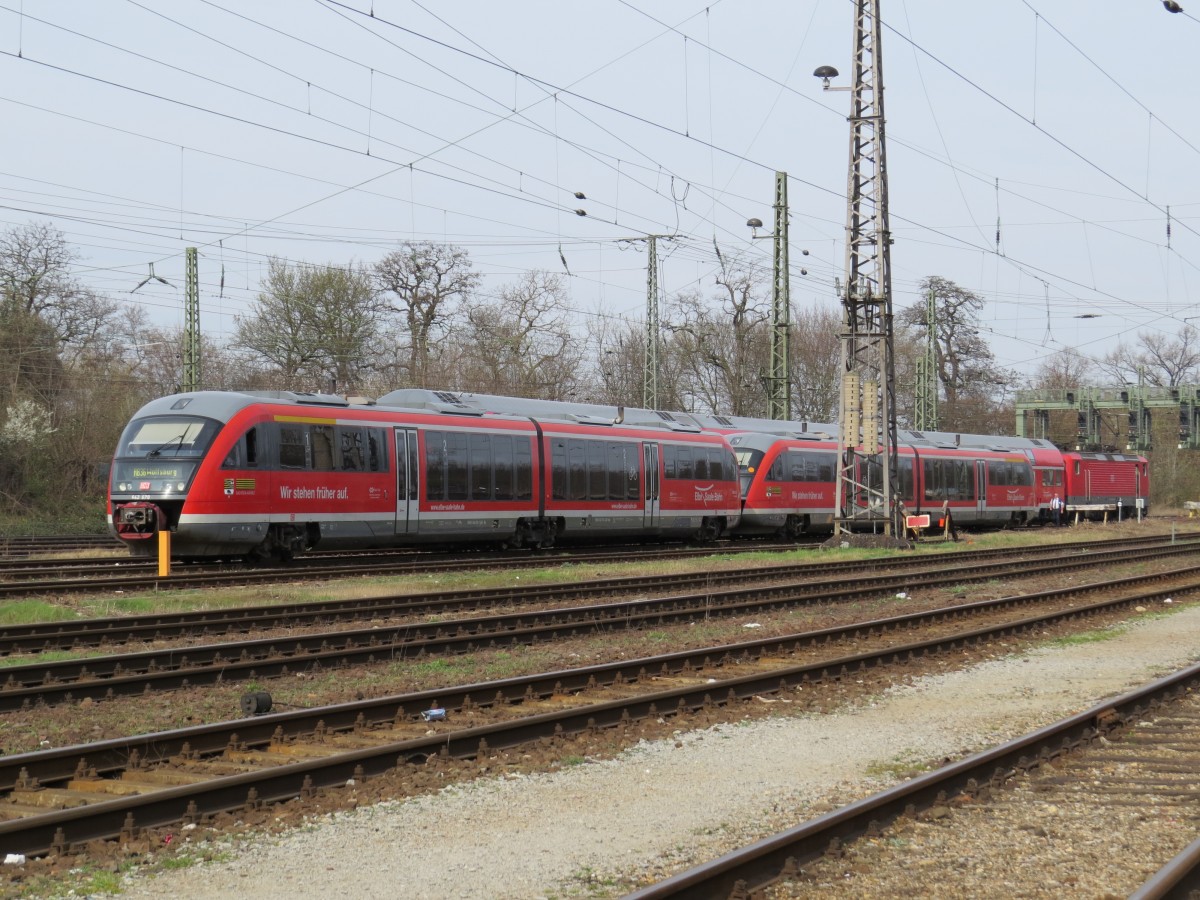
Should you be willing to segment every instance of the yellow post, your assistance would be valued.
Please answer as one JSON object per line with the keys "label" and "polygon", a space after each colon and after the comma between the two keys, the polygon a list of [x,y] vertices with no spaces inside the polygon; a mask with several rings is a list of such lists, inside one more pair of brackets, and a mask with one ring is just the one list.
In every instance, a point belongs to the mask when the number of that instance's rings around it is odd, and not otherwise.
{"label": "yellow post", "polygon": [[158,532],[158,577],[169,577],[170,573],[170,566],[171,540],[169,530],[164,528]]}

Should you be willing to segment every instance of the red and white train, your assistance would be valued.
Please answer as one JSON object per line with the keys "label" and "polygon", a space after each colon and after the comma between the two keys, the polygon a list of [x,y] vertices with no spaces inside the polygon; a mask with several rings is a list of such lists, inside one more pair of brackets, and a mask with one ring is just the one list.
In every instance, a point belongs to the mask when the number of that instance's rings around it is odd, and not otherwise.
{"label": "red and white train", "polygon": [[[931,514],[935,522],[945,508],[957,524],[983,526],[1024,525],[1051,519],[1051,503],[1056,493],[1064,502],[1065,515],[1090,518],[1146,515],[1149,507],[1149,469],[1143,456],[1061,451],[1047,440],[900,430],[897,435],[898,481],[895,492],[909,515]],[[817,426],[811,433],[783,438],[762,432],[729,435],[743,475],[743,509],[738,531],[745,534],[781,532],[790,536],[832,530],[836,499],[837,442],[833,426]],[[867,472],[860,480],[878,484],[879,475]]]}
{"label": "red and white train", "polygon": [[137,556],[155,555],[158,532],[169,529],[173,556],[186,558],[242,556],[287,559],[310,548],[382,547],[421,542],[491,541],[516,546],[549,546],[556,542],[642,536],[714,539],[736,528],[740,513],[738,465],[724,437],[688,423],[626,424],[616,416],[602,419],[565,405],[547,404],[541,416],[481,409],[447,393],[398,391],[375,404],[353,404],[340,397],[286,393],[196,392],[160,398],[143,407],[124,430],[113,461],[109,494],[109,527]]}
{"label": "red and white train", "polygon": [[[141,408],[122,434],[110,475],[109,520],[111,531],[139,557],[157,554],[157,534],[168,529],[174,557],[245,557],[287,559],[312,547],[346,548],[485,541],[517,547],[616,537],[715,538],[727,534],[799,534],[832,530],[838,442],[834,425],[682,413],[402,389],[371,403],[353,403],[341,397],[283,392],[196,392],[158,399]],[[1147,461],[1139,456],[1061,452],[1046,440],[900,431],[898,496],[910,514],[950,512],[961,525],[1026,524],[1049,519],[1051,498],[1060,492],[1068,515],[1147,510],[1149,483]]]}

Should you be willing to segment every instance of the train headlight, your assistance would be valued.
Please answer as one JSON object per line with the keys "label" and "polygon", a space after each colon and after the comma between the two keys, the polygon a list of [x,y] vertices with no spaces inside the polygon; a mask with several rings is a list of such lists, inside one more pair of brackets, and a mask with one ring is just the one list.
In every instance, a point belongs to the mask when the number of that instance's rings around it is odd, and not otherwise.
{"label": "train headlight", "polygon": [[180,482],[176,484],[176,490],[180,491],[181,493],[185,488],[185,483],[181,482]]}
{"label": "train headlight", "polygon": [[117,485],[118,490],[122,492],[126,492],[130,490],[130,486],[125,483],[121,483]]}

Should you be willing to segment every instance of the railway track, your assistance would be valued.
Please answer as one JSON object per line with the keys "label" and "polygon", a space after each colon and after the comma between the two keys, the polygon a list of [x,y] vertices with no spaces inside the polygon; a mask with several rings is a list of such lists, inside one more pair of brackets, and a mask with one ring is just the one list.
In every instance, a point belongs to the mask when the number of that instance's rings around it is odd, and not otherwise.
{"label": "railway track", "polygon": [[[968,565],[956,557],[951,564],[878,574],[848,571],[824,574],[824,580],[793,580],[811,574],[805,566],[761,570],[757,573],[735,572],[710,582],[707,576],[668,576],[585,585],[558,585],[491,592],[506,605],[528,604],[531,594],[583,597],[652,589],[669,596],[455,619],[362,628],[53,661],[7,666],[0,674],[0,712],[91,698],[95,700],[243,680],[252,680],[412,658],[453,655],[513,645],[532,645],[590,634],[652,628],[707,619],[772,612],[802,604],[843,602],[892,594],[911,589],[975,583],[1002,576],[1033,576],[1155,558],[1195,556],[1197,545],[1176,542],[1151,549],[1143,546],[1019,559],[1005,557]],[[409,609],[435,615],[461,598],[408,599]],[[1143,583],[1200,574],[1200,566],[1191,566],[1174,573],[1160,573],[1114,583]],[[748,582],[752,585],[720,589],[720,582]],[[692,593],[676,593],[686,585]]]}
{"label": "railway track", "polygon": [[[389,697],[314,709],[290,711],[168,732],[0,758],[0,815],[0,846],[29,855],[67,853],[97,839],[142,840],[149,829],[209,822],[224,811],[250,818],[265,805],[311,795],[320,789],[383,775],[420,788],[442,767],[475,766],[517,747],[528,753],[539,747],[560,754],[566,740],[634,739],[638,721],[740,714],[742,700],[764,695],[813,696],[816,689],[836,690],[845,680],[878,682],[928,666],[942,667],[948,653],[956,666],[1001,640],[1006,654],[1021,635],[1043,636],[1051,627],[1076,628],[1135,607],[1200,593],[1200,576],[1194,571],[1150,590],[1133,579],[979,603],[795,635]],[[1107,598],[1086,603],[1083,593],[1107,592]]]}
{"label": "railway track", "polygon": [[[446,553],[379,551],[359,551],[352,553],[332,553],[300,559],[285,567],[252,567],[242,563],[195,563],[175,567],[173,575],[159,577],[156,564],[123,559],[110,562],[53,560],[31,564],[25,561],[11,561],[7,568],[0,564],[0,597],[93,593],[103,591],[159,590],[241,586],[305,580],[322,580],[349,577],[396,576],[489,569],[514,570],[561,565],[577,565],[638,560],[655,561],[758,552],[790,552],[804,546],[796,544],[762,544],[745,542],[697,547],[668,547],[647,549],[646,545],[596,548],[592,550],[527,552],[517,555],[511,552]],[[74,577],[60,577],[65,570]]]}
{"label": "railway track", "polygon": [[[870,561],[829,561],[762,566],[751,569],[717,570],[692,574],[618,577],[580,582],[530,584],[512,588],[473,589],[413,595],[392,595],[344,600],[277,604],[177,613],[161,613],[0,626],[0,658],[15,654],[118,646],[137,641],[157,641],[185,637],[210,638],[221,634],[247,633],[419,615],[446,615],[499,607],[655,592],[662,594],[700,589],[711,590],[754,581],[807,580],[817,582],[845,575],[857,577],[869,571],[880,573],[916,571],[938,565],[939,556],[897,556]],[[1096,564],[1118,558],[1103,554],[1136,552],[1141,548],[1177,548],[1181,554],[1200,549],[1200,534],[1181,539],[1156,538],[1095,542],[1081,545],[957,552],[952,556],[954,565],[978,564],[1008,560],[1056,559],[1069,560],[1085,555]]]}
{"label": "railway track", "polygon": [[99,549],[121,549],[122,545],[110,535],[87,534],[85,535],[39,536],[0,536],[0,561],[23,558],[44,554],[54,554]]}
{"label": "railway track", "polygon": [[[994,884],[997,894],[1040,896],[1050,881],[1079,879],[1078,865],[1113,868],[1103,853],[1120,847],[1128,857],[1119,862],[1127,884],[1058,884],[1063,893],[1082,896],[1185,897],[1200,887],[1200,840],[1189,842],[1200,829],[1194,777],[1200,762],[1200,666],[1194,666],[993,749],[972,756],[791,828],[629,895],[629,899],[757,897],[773,900],[812,896],[814,884],[822,884],[821,896],[920,896],[960,894],[963,858],[970,858],[971,885]],[[1014,861],[1026,857],[1028,836],[1044,849],[1027,877]],[[1054,845],[1071,861],[1058,870],[1044,859]]]}

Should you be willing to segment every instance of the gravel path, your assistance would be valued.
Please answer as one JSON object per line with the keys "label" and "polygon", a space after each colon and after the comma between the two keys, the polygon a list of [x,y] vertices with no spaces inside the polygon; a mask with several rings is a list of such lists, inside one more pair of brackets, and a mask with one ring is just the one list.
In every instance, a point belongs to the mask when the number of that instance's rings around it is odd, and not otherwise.
{"label": "gravel path", "polygon": [[895,688],[871,702],[835,714],[773,719],[677,734],[676,740],[641,744],[614,760],[589,762],[547,775],[480,780],[426,797],[322,817],[305,828],[280,836],[255,838],[232,849],[230,860],[159,873],[127,875],[122,897],[257,898],[354,897],[365,898],[548,898],[621,896],[635,881],[648,882],[891,785],[896,775],[927,761],[956,758],[1027,732],[1200,658],[1199,606],[1144,620],[1103,641],[1047,648]]}

